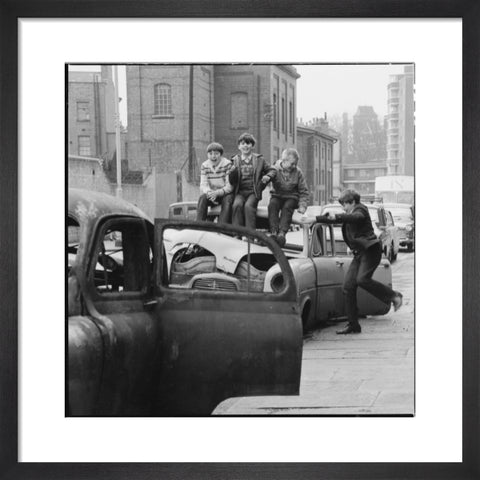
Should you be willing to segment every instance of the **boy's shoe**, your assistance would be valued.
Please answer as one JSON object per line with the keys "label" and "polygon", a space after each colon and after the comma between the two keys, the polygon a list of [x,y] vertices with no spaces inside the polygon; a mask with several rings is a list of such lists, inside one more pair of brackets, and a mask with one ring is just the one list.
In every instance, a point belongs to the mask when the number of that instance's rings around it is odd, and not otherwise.
{"label": "boy's shoe", "polygon": [[396,292],[396,293],[392,300],[392,303],[394,307],[394,310],[395,312],[399,310],[403,303],[403,296],[400,292]]}
{"label": "boy's shoe", "polygon": [[361,333],[361,327],[359,323],[348,323],[344,329],[337,331],[336,330],[336,334],[343,335],[353,333]]}
{"label": "boy's shoe", "polygon": [[277,240],[277,233],[273,232],[271,232],[267,234],[267,236],[276,242]]}
{"label": "boy's shoe", "polygon": [[276,240],[277,244],[281,247],[284,247],[286,243],[285,233],[281,232],[276,236]]}

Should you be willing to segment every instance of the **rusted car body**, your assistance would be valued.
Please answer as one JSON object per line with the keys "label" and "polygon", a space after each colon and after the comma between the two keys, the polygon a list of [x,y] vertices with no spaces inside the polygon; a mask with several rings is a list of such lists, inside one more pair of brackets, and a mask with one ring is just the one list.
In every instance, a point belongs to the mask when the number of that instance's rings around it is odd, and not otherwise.
{"label": "rusted car body", "polygon": [[[69,193],[67,224],[68,303],[67,322],[67,378],[66,407],[68,416],[208,416],[221,401],[235,396],[270,395],[296,395],[299,391],[302,351],[302,327],[295,281],[291,267],[278,245],[255,232],[218,224],[177,220],[156,220],[154,225],[143,212],[128,203],[104,194],[72,189]],[[245,258],[241,259],[240,291],[225,291],[214,287],[222,282],[203,282],[203,287],[188,287],[172,280],[172,261],[182,264],[189,251],[169,253],[173,245],[166,240],[168,232],[185,230],[206,232],[226,236],[249,236]],[[284,284],[280,291],[268,292],[251,289],[254,282],[250,248],[263,241],[270,260],[281,272]],[[176,279],[187,278],[181,272],[175,271]]]}
{"label": "rusted car body", "polygon": [[[226,234],[226,229],[219,233],[209,233],[186,229],[175,233],[169,229],[165,236],[167,247],[167,264],[170,281],[178,288],[194,289],[199,288],[215,288],[219,290],[240,292],[245,289],[245,273],[248,269],[249,290],[267,294],[281,292],[285,285],[284,275],[266,244],[270,239],[259,233],[263,245],[249,243]],[[301,224],[301,215],[294,213],[291,231],[286,234],[287,244],[281,249],[293,273],[297,308],[301,315],[303,330],[307,331],[331,319],[343,318],[345,314],[343,290],[343,280],[353,258],[343,249],[339,250],[334,225],[316,224],[312,227]],[[389,311],[390,305],[385,304],[362,289],[358,293],[359,315],[383,315]],[[388,285],[392,286],[392,275],[389,261],[384,258],[374,274],[374,278]],[[266,209],[259,207],[257,214],[257,228],[262,227],[267,215]],[[249,262],[245,263],[247,252],[250,257]],[[220,303],[223,310],[223,299]]]}

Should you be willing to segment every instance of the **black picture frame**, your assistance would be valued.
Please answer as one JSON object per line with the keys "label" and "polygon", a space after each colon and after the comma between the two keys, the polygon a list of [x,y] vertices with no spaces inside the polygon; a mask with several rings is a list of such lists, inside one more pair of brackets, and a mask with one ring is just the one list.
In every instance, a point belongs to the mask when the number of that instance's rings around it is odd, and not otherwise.
{"label": "black picture frame", "polygon": [[[235,0],[183,0],[139,0],[133,1],[111,0],[0,0],[0,160],[1,164],[0,187],[0,299],[0,445],[0,479],[86,479],[90,480],[123,479],[271,479],[369,479],[449,479],[456,480],[480,478],[479,431],[479,324],[477,316],[480,309],[478,292],[480,265],[479,233],[480,229],[480,162],[477,158],[480,150],[480,74],[480,2],[476,0],[298,0],[293,8],[290,0],[266,2]],[[26,17],[40,18],[95,17],[99,18],[122,17],[142,18],[163,17],[302,17],[384,18],[392,17],[413,18],[461,18],[463,22],[463,421],[463,461],[458,463],[21,463],[17,461],[18,445],[17,344],[18,286],[17,246],[18,240],[18,148],[17,144],[18,98],[17,19]],[[440,208],[445,195],[440,188],[437,198],[432,198],[432,208]],[[451,229],[459,226],[459,219],[444,219]],[[449,328],[430,319],[433,328]],[[438,269],[442,271],[444,259],[438,259]],[[455,261],[459,254],[455,252],[448,261]],[[441,434],[441,419],[439,417],[437,434]],[[459,204],[461,199],[447,199]]]}

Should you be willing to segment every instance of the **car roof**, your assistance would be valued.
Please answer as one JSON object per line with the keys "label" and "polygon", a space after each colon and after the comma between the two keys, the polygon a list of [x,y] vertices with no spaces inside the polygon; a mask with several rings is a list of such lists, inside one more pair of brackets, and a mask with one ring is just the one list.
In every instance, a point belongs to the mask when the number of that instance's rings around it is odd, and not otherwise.
{"label": "car roof", "polygon": [[384,203],[385,208],[412,208],[412,206],[411,204],[395,203]]}
{"label": "car roof", "polygon": [[139,208],[123,199],[115,197],[106,193],[74,188],[70,188],[68,192],[68,214],[74,217],[78,220],[82,217],[86,217],[92,220],[108,215],[127,215],[141,217],[151,222],[151,219]]}

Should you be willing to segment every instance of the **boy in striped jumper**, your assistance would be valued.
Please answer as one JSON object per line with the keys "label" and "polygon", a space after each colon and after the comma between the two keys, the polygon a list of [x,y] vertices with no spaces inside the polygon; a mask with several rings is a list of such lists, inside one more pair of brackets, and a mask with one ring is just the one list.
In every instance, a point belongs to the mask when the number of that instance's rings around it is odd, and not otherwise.
{"label": "boy in striped jumper", "polygon": [[198,201],[197,210],[197,220],[201,221],[205,221],[207,217],[208,206],[216,206],[221,204],[221,211],[218,220],[219,223],[230,223],[233,198],[233,189],[228,180],[228,175],[233,162],[223,156],[224,149],[221,144],[214,142],[207,146],[207,155],[208,159],[202,163],[201,168],[200,188],[201,194]]}

